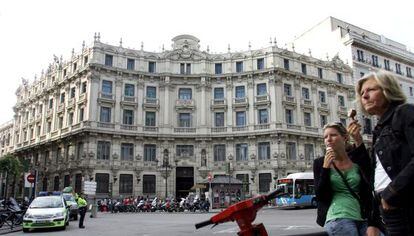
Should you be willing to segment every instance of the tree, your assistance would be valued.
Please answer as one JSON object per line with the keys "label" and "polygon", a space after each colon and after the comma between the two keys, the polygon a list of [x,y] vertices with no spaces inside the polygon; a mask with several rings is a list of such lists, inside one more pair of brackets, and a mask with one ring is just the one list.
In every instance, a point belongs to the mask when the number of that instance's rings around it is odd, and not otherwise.
{"label": "tree", "polygon": [[[14,156],[10,154],[7,154],[0,159],[0,173],[4,174],[6,181],[5,188],[3,192],[4,197],[7,197],[8,183],[8,182],[11,176],[13,181],[13,186],[14,186],[16,181],[16,177],[20,175],[23,170],[23,166],[19,160],[19,159]],[[13,195],[14,193],[14,187],[13,188]]]}

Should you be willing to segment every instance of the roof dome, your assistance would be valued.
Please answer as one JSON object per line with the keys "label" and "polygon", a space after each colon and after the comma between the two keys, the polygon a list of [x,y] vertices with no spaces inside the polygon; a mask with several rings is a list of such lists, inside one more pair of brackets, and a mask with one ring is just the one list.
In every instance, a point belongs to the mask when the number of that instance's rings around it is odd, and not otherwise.
{"label": "roof dome", "polygon": [[173,43],[172,48],[173,46],[173,50],[181,49],[184,50],[192,49],[193,50],[199,50],[200,46],[199,44],[200,40],[197,38],[191,35],[183,34],[184,35],[179,35],[177,36],[172,39]]}

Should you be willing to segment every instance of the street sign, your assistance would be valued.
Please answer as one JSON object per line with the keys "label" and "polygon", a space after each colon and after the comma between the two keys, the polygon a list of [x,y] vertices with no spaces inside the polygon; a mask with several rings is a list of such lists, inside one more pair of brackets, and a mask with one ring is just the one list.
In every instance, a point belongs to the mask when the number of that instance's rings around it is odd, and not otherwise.
{"label": "street sign", "polygon": [[93,181],[84,181],[84,188],[83,190],[84,194],[89,195],[95,195],[96,193],[97,182]]}
{"label": "street sign", "polygon": [[[33,187],[33,183],[35,182],[35,175],[29,172],[28,172],[24,174],[24,187],[29,188]],[[31,181],[34,176],[33,182],[31,182],[30,183],[29,178]]]}
{"label": "street sign", "polygon": [[33,174],[29,174],[29,176],[28,174],[26,178],[29,183],[34,183],[35,181],[35,176]]}

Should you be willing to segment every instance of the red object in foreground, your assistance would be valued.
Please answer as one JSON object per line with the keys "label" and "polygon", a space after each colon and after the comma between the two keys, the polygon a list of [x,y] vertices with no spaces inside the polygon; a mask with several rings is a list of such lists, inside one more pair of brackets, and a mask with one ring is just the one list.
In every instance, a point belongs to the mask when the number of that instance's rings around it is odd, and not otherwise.
{"label": "red object in foreground", "polygon": [[239,236],[268,236],[264,226],[262,223],[258,224],[252,224],[256,217],[256,213],[273,198],[282,193],[282,189],[278,189],[273,192],[267,195],[263,195],[242,201],[232,205],[227,208],[223,211],[215,215],[208,220],[195,225],[196,229],[212,224],[217,224],[226,222],[231,221],[236,221],[240,229],[238,233]]}

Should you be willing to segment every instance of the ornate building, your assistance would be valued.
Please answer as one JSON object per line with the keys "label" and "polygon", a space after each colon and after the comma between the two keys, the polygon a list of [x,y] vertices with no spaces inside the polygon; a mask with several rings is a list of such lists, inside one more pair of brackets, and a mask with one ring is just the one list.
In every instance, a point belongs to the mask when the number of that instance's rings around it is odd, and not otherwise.
{"label": "ornate building", "polygon": [[[407,102],[414,103],[414,74],[412,71],[414,67],[414,54],[408,50],[406,45],[402,44],[378,34],[366,30],[333,17],[329,17],[324,20],[301,35],[294,40],[292,45],[300,52],[306,52],[311,49],[314,56],[320,58],[324,58],[330,55],[337,55],[352,67],[354,82],[371,71],[386,70],[394,74],[399,81],[400,85],[407,97]],[[370,141],[373,125],[377,122],[368,117],[364,117],[360,113],[359,120],[363,121],[363,131]]]}
{"label": "ornate building", "polygon": [[314,157],[323,153],[322,126],[329,121],[346,121],[347,108],[353,106],[354,95],[351,76],[352,70],[336,57],[327,62],[280,48],[274,43],[267,48],[254,50],[249,47],[248,51],[216,54],[200,50],[199,39],[190,35],[181,35],[174,38],[172,49],[154,53],[142,50],[134,50],[102,43],[98,33],[90,47],[83,46],[79,54],[72,53],[72,57],[65,61],[56,57],[45,73],[32,84],[24,83],[18,88],[12,137],[12,153],[31,162],[31,168],[39,171],[38,190],[60,190],[64,186],[72,185],[79,191],[84,180],[97,180],[97,197],[138,195],[181,196],[186,195],[194,184],[206,180],[209,173],[213,176],[230,175],[243,181],[245,191],[248,195],[267,192],[273,188],[277,178],[292,172],[310,170]]}
{"label": "ornate building", "polygon": [[12,147],[13,127],[13,121],[10,121],[6,123],[1,125],[0,128],[0,157],[12,151]]}

